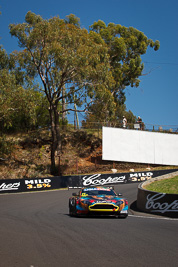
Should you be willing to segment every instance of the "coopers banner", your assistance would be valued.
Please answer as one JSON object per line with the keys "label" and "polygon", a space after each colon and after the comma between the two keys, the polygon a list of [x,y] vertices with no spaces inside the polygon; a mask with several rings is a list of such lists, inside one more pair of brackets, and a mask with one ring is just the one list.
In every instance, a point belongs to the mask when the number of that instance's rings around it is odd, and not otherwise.
{"label": "coopers banner", "polygon": [[176,218],[178,218],[178,195],[176,194],[171,194],[159,193],[143,189],[141,185],[139,185],[137,197],[137,208],[142,211],[153,214],[166,216]]}
{"label": "coopers banner", "polygon": [[139,183],[156,177],[178,171],[178,169],[171,169],[169,170],[150,171],[146,172],[138,172],[107,174],[79,175],[81,176],[69,176],[49,177],[45,178],[25,179],[16,179],[0,180],[0,193],[15,193],[24,192],[37,191],[41,191],[71,187],[75,187],[100,186],[106,186],[120,184],[135,183],[135,182]]}
{"label": "coopers banner", "polygon": [[125,173],[107,174],[101,174],[87,175],[80,178],[80,180],[81,186],[85,186],[83,187],[90,186],[104,186],[118,184],[125,184],[130,183],[147,181],[147,180],[163,175],[168,174],[172,172],[176,172],[177,170],[173,169],[175,170],[170,169],[172,170],[161,170],[157,171],[139,172]]}

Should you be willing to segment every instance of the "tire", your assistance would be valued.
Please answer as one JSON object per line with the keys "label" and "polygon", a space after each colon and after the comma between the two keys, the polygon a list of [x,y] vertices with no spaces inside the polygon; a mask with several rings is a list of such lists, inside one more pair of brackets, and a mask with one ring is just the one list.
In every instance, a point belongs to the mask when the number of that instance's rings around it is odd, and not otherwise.
{"label": "tire", "polygon": [[120,214],[119,213],[118,218],[122,219],[126,219],[128,217],[128,213],[126,214]]}
{"label": "tire", "polygon": [[71,210],[69,208],[69,213],[70,217],[73,217],[74,216]]}
{"label": "tire", "polygon": [[76,201],[73,197],[72,199],[69,199],[69,214],[71,217],[76,216]]}

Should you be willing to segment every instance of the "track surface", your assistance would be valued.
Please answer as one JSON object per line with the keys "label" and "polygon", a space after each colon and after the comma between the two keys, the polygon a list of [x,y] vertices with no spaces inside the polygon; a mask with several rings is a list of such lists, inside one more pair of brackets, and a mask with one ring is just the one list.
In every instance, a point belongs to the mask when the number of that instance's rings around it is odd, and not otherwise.
{"label": "track surface", "polygon": [[[68,199],[72,193],[79,190],[60,190],[38,193],[14,194],[4,195],[0,195],[0,267],[43,267],[98,266],[103,267],[107,266],[111,267],[124,266],[145,266],[178,267],[178,220],[164,218],[155,216],[151,218],[147,215],[130,212],[128,219],[106,218],[74,218],[68,216]],[[123,196],[128,198],[130,204],[136,200],[138,183],[125,185],[115,186],[115,191],[123,193]]]}

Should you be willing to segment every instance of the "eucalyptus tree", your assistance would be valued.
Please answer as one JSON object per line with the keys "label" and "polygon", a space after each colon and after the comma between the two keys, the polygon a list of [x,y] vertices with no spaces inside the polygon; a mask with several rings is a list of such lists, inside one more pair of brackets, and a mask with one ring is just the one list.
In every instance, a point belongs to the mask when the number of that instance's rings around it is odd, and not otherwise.
{"label": "eucalyptus tree", "polygon": [[[45,103],[43,99],[43,95],[37,90],[38,86],[31,81],[25,82],[28,80],[24,73],[20,71],[20,69],[15,66],[15,55],[13,54],[8,55],[1,45],[0,47],[0,124],[1,130],[7,131],[10,130],[14,130],[18,131],[23,129],[24,130],[33,128],[37,125],[46,121],[43,114],[43,121],[41,114],[39,115],[39,111],[44,111],[40,113],[45,113],[44,109]],[[41,109],[43,105],[43,110]]]}
{"label": "eucalyptus tree", "polygon": [[[16,79],[15,75],[10,71],[11,62],[9,57],[5,50],[1,45],[0,48],[0,122],[1,130],[6,129],[12,126],[14,114],[18,112],[14,105],[16,97],[15,97],[17,90],[19,90]],[[19,105],[18,103],[18,107],[19,109]]]}
{"label": "eucalyptus tree", "polygon": [[[159,48],[160,44],[158,40],[154,41],[150,39],[142,32],[132,27],[126,27],[119,24],[109,23],[107,26],[103,21],[99,20],[90,26],[90,31],[93,31],[99,34],[107,45],[110,58],[110,63],[112,74],[114,78],[115,83],[109,88],[115,100],[116,106],[115,112],[116,118],[119,116],[121,106],[124,105],[126,99],[125,94],[125,88],[129,86],[134,87],[138,87],[140,83],[139,77],[143,75],[144,65],[142,61],[141,56],[147,52],[148,47],[153,48],[156,52]],[[101,109],[101,101],[99,103]]]}
{"label": "eucalyptus tree", "polygon": [[[49,105],[49,112],[51,124],[52,141],[51,150],[51,172],[53,173],[55,169],[56,156],[60,154],[61,139],[60,134],[59,120],[60,112],[65,112],[71,109],[70,104],[74,103],[79,107],[86,108],[90,100],[96,97],[102,96],[106,94],[112,98],[112,96],[109,90],[110,85],[113,81],[110,69],[108,51],[107,47],[100,35],[93,31],[89,32],[85,29],[81,29],[79,25],[79,21],[74,15],[70,15],[64,20],[58,17],[54,17],[48,20],[42,18],[42,17],[31,12],[27,12],[25,22],[20,24],[10,24],[10,31],[11,35],[17,37],[21,50],[18,54],[18,61],[29,77],[39,77],[43,86],[43,91],[47,98]],[[64,98],[68,104],[65,109],[60,109],[60,104]]]}

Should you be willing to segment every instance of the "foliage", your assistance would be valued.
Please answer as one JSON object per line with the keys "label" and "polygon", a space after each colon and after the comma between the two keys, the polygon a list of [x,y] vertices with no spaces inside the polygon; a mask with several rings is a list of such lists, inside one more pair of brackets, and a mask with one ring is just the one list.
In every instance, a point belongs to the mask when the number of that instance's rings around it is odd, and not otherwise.
{"label": "foliage", "polygon": [[[46,20],[31,12],[27,12],[25,19],[25,23],[15,25],[11,23],[10,28],[11,35],[18,38],[19,45],[23,50],[19,52],[17,56],[18,62],[26,72],[27,76],[32,77],[39,76],[43,85],[43,91],[46,95],[49,105],[49,110],[51,123],[52,139],[51,157],[52,165],[52,170],[55,166],[55,152],[60,150],[60,145],[59,114],[67,111],[73,108],[59,109],[59,104],[64,99],[70,105],[75,104],[79,107],[83,105],[87,108],[89,98],[98,98],[106,95],[112,95],[108,89],[113,81],[110,71],[109,58],[107,52],[107,47],[99,34],[92,32],[88,33],[88,31],[80,28],[78,19],[71,15],[65,21],[57,17]],[[62,92],[65,85],[65,93]]]}
{"label": "foliage", "polygon": [[142,63],[141,56],[146,53],[148,47],[154,48],[156,52],[159,48],[159,41],[154,41],[146,37],[143,33],[136,29],[132,27],[125,27],[118,24],[110,23],[106,26],[106,24],[100,20],[92,25],[90,27],[91,32],[95,32],[99,33],[102,38],[107,45],[110,59],[111,70],[115,83],[109,88],[113,96],[115,103],[115,108],[114,113],[105,100],[102,105],[101,100],[96,102],[93,108],[92,112],[96,112],[96,108],[101,117],[103,116],[107,117],[106,113],[101,112],[105,110],[109,111],[109,116],[111,122],[114,118],[114,116],[116,121],[124,115],[126,107],[124,105],[126,99],[125,94],[125,88],[129,86],[134,87],[138,87],[140,82],[139,78],[142,74],[144,68],[144,64]]}
{"label": "foliage", "polygon": [[1,135],[3,136],[0,136],[0,157],[1,159],[10,155],[11,155],[11,154],[13,150],[14,146],[12,142],[8,140],[7,139],[5,135]]}
{"label": "foliage", "polygon": [[102,105],[103,104],[98,102],[93,104],[90,109],[91,112],[87,113],[85,117],[85,121],[82,121],[82,126],[85,128],[96,128],[101,127],[104,125],[111,126],[122,127],[122,117],[125,116],[127,120],[127,127],[131,129],[133,128],[137,118],[136,117],[130,110],[128,111],[126,111],[126,106],[124,105],[120,105],[118,106],[116,111],[115,112],[115,116],[112,117],[111,114],[107,108],[102,106]]}
{"label": "foliage", "polygon": [[9,67],[9,61],[8,56],[5,50],[1,45],[0,48],[0,70],[4,69],[8,69]]}
{"label": "foliage", "polygon": [[46,119],[42,119],[42,117],[45,112],[42,108],[42,104],[43,98],[40,93],[32,89],[26,90],[21,86],[16,85],[16,80],[13,74],[10,73],[6,70],[0,70],[0,116],[1,130],[6,130],[10,129],[11,131],[14,130],[18,131],[23,129],[28,130],[39,125],[43,124],[42,120],[46,122]]}
{"label": "foliage", "polygon": [[135,115],[133,114],[131,110],[129,110],[129,111],[124,113],[124,114],[127,119],[127,123],[129,128],[133,128],[135,123],[137,119]]}
{"label": "foliage", "polygon": [[[141,32],[131,27],[127,28],[117,24],[109,23],[107,27],[104,22],[100,20],[92,25],[89,32],[85,29],[80,27],[80,19],[71,14],[64,19],[57,17],[46,20],[39,16],[29,11],[26,15],[24,24],[10,24],[10,31],[11,35],[17,38],[22,51],[11,53],[11,60],[15,76],[18,83],[25,81],[29,83],[31,79],[40,78],[42,86],[42,90],[46,97],[48,104],[52,137],[51,156],[51,170],[55,169],[55,156],[60,154],[61,143],[60,124],[60,114],[65,114],[69,111],[76,111],[76,106],[84,110],[88,109],[91,114],[95,114],[94,118],[111,122],[116,124],[123,114],[127,114],[125,103],[125,89],[127,86],[136,87],[139,85],[139,78],[142,74],[144,66],[141,60],[141,55],[145,54],[148,47],[154,48],[155,52],[159,47],[159,42],[150,40]],[[133,121],[134,116],[129,110],[128,115],[129,120]],[[92,118],[89,114],[89,120]]]}
{"label": "foliage", "polygon": [[42,94],[37,91],[38,87],[32,83],[32,80],[29,84],[24,83],[24,74],[21,73],[20,69],[15,68],[15,63],[13,55],[8,56],[5,50],[0,46],[0,124],[1,130],[5,131],[9,130],[14,131],[14,130],[18,131],[23,129],[28,130],[35,127],[39,126],[43,126],[47,124],[47,118],[46,114],[48,113],[46,100]]}

